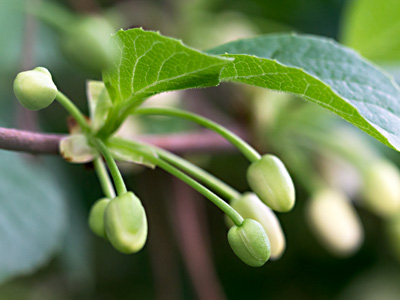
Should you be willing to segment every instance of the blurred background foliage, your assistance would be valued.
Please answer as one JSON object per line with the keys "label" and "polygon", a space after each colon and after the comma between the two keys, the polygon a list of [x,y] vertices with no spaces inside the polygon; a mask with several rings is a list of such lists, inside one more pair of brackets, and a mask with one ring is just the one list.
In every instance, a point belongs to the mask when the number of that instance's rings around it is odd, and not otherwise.
{"label": "blurred background foliage", "polygon": [[[267,263],[263,268],[250,268],[238,260],[228,246],[223,216],[218,209],[163,172],[123,166],[127,183],[141,198],[149,216],[149,239],[145,248],[138,254],[127,256],[119,253],[87,230],[86,218],[91,204],[102,195],[92,166],[70,165],[55,157],[34,158],[0,151],[0,228],[13,228],[0,230],[0,299],[234,299],[399,299],[400,225],[396,215],[400,215],[400,178],[398,174],[399,155],[322,109],[290,96],[232,84],[224,84],[216,88],[165,94],[150,100],[153,104],[180,106],[207,116],[225,125],[244,130],[253,144],[262,152],[274,152],[285,162],[294,178],[297,191],[297,204],[292,212],[278,215],[286,235],[287,248],[281,259]],[[397,77],[399,57],[400,5],[396,0],[382,2],[371,0],[309,0],[301,1],[279,0],[137,0],[133,1],[107,0],[28,0],[24,1],[0,0],[0,125],[49,132],[67,132],[66,116],[57,104],[35,115],[28,115],[18,107],[12,92],[12,82],[18,71],[39,65],[50,69],[57,85],[86,113],[85,79],[101,79],[100,73],[74,58],[62,46],[66,33],[51,25],[51,19],[63,15],[99,14],[115,29],[139,26],[181,39],[189,45],[203,50],[234,39],[267,33],[296,32],[328,36],[349,45]],[[310,228],[310,200],[321,187],[343,193],[361,227],[361,232],[354,234],[345,254],[333,251],[323,231],[314,236],[315,228]],[[242,191],[248,190],[245,179],[246,161],[236,152],[222,153],[190,153],[185,156]],[[180,120],[145,118],[131,121],[124,128],[124,134],[180,132],[197,129]],[[346,216],[322,212],[333,225],[346,222]],[[384,171],[371,168],[384,161]],[[25,13],[27,4],[38,17]]]}

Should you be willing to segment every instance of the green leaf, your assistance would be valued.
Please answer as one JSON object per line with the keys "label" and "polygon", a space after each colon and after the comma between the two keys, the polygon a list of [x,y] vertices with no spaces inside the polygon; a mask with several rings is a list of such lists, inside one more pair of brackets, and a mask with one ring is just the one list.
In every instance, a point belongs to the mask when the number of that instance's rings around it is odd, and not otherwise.
{"label": "green leaf", "polygon": [[63,193],[54,176],[48,173],[45,168],[28,160],[17,154],[1,151],[0,156],[0,241],[0,283],[16,276],[30,273],[48,261],[60,245],[66,223],[66,210]]}
{"label": "green leaf", "polygon": [[236,41],[220,46],[209,51],[213,54],[225,54],[225,56],[235,58],[234,62],[224,68],[221,74],[221,80],[245,83],[270,89],[294,94],[330,110],[385,144],[398,150],[400,149],[400,92],[393,80],[362,58],[355,52],[328,39],[309,36],[285,35],[272,35]]}
{"label": "green leaf", "polygon": [[219,78],[220,71],[226,64],[230,63],[230,59],[205,54],[183,45],[181,41],[163,36],[156,32],[145,31],[141,29],[131,29],[126,31],[121,30],[114,35],[112,40],[118,49],[119,53],[115,66],[110,70],[103,72],[103,79],[113,102],[127,106],[138,105],[146,98],[155,94],[167,91],[203,87],[215,86],[220,83]]}
{"label": "green leaf", "polygon": [[383,1],[369,0],[355,0],[350,2],[344,14],[342,28],[342,42],[358,51],[365,57],[372,60],[381,62],[400,61],[400,1],[396,0],[387,0]]}

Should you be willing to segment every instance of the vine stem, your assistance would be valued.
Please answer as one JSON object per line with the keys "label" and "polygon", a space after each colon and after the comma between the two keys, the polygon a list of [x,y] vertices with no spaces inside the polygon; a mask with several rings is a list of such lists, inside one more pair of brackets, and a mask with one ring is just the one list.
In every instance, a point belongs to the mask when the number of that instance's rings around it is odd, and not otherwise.
{"label": "vine stem", "polygon": [[[144,142],[170,151],[179,153],[210,152],[232,151],[236,149],[224,139],[212,132],[196,131],[198,132],[183,133],[163,135],[138,135],[137,139]],[[50,154],[54,155],[59,154],[59,142],[68,135],[58,134],[40,133],[16,129],[0,127],[0,149],[15,151],[20,151],[35,154]]]}
{"label": "vine stem", "polygon": [[58,91],[56,98],[56,99],[73,117],[78,123],[83,131],[86,133],[90,133],[91,129],[86,120],[84,116],[78,108],[72,102],[69,98],[62,93],[62,92]]}
{"label": "vine stem", "polygon": [[109,150],[105,144],[99,139],[92,139],[92,142],[101,153],[105,159],[107,163],[115,185],[117,192],[119,196],[127,192],[127,190],[124,181],[116,163]]}
{"label": "vine stem", "polygon": [[170,108],[140,108],[133,111],[133,114],[144,115],[162,115],[178,117],[192,121],[214,131],[222,136],[230,142],[241,151],[246,158],[251,162],[258,161],[262,156],[252,147],[242,139],[238,136],[229,130],[222,126],[208,119],[203,117],[183,110]]}
{"label": "vine stem", "polygon": [[[171,165],[167,162],[161,159],[150,154],[145,150],[141,147],[134,143],[125,140],[119,139],[118,142],[118,146],[126,149],[143,157],[150,162],[165,170],[167,172],[176,177],[190,186],[196,190],[201,194],[207,198],[223,211],[233,222],[237,226],[241,226],[243,222],[242,216],[227,203],[214,193],[181,171]],[[116,144],[114,138],[114,145]]]}
{"label": "vine stem", "polygon": [[116,197],[115,193],[114,188],[107,171],[103,161],[101,157],[97,157],[93,162],[95,167],[96,172],[100,182],[103,192],[107,198],[112,199]]}

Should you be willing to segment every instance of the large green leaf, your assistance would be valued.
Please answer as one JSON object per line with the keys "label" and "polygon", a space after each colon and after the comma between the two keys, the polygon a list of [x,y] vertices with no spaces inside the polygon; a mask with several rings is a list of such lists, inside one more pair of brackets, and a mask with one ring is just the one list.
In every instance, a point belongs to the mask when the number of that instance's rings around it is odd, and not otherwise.
{"label": "large green leaf", "polygon": [[358,51],[365,57],[372,60],[383,62],[396,61],[400,61],[400,1],[396,0],[387,0],[383,1],[369,0],[355,0],[350,2],[345,11],[342,27],[342,42]]}
{"label": "large green leaf", "polygon": [[229,59],[205,54],[183,45],[181,41],[165,37],[156,32],[146,31],[137,28],[125,31],[121,30],[113,36],[113,41],[118,49],[119,54],[113,68],[103,73],[103,79],[108,90],[113,103],[123,103],[126,107],[136,103],[149,96],[166,91],[202,87],[215,86],[219,84],[219,74],[224,65],[230,62]]}
{"label": "large green leaf", "polygon": [[338,44],[331,40],[310,36],[302,36],[291,34],[272,35],[236,41],[220,46],[208,52],[214,54],[223,54],[228,57],[236,58],[234,62],[226,66],[221,73],[221,80],[245,83],[274,90],[292,93],[329,109],[385,144],[399,150],[400,146],[400,92],[394,81],[353,51]]}
{"label": "large green leaf", "polygon": [[30,273],[48,261],[60,245],[66,222],[66,208],[64,204],[65,198],[60,187],[52,175],[47,172],[41,165],[30,162],[18,154],[0,151],[0,253],[0,283],[15,276]]}

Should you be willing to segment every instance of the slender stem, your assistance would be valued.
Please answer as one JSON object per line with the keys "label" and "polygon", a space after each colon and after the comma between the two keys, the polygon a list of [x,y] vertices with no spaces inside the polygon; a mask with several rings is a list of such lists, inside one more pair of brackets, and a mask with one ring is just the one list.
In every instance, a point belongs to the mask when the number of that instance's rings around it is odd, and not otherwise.
{"label": "slender stem", "polygon": [[262,156],[252,147],[238,136],[229,130],[222,126],[208,119],[192,113],[177,109],[167,108],[141,108],[134,110],[133,114],[148,115],[164,115],[177,117],[186,119],[197,123],[216,132],[225,138],[240,150],[246,157],[250,162],[258,161]]}
{"label": "slender stem", "polygon": [[[129,142],[136,145],[136,147],[143,147],[151,149],[157,153],[159,157],[171,164],[179,168],[185,172],[189,174],[196,179],[200,181],[215,191],[223,197],[231,200],[239,198],[241,194],[236,190],[225,183],[221,180],[197,166],[186,160],[165,150],[155,146],[146,144],[142,142],[130,141]],[[110,140],[110,145],[115,141],[118,143],[124,143],[125,140],[118,138],[114,138]]]}
{"label": "slender stem", "polygon": [[127,190],[123,179],[115,161],[107,147],[100,139],[93,139],[93,142],[98,149],[102,154],[106,161],[110,170],[117,192],[119,196],[127,192]]}
{"label": "slender stem", "polygon": [[168,162],[176,166],[192,176],[197,179],[201,181],[213,189],[222,196],[231,200],[239,198],[241,194],[237,191],[216,177],[193,164],[182,158],[167,151],[157,148],[153,147],[158,155],[163,159]]}
{"label": "slender stem", "polygon": [[91,130],[84,116],[76,106],[67,98],[62,92],[58,91],[56,98],[57,101],[71,114],[78,123],[84,132],[89,133]]}
{"label": "slender stem", "polygon": [[114,188],[107,171],[103,161],[101,157],[99,157],[94,160],[94,164],[96,172],[100,182],[103,192],[107,198],[112,199],[116,197],[115,193]]}
{"label": "slender stem", "polygon": [[150,154],[145,150],[141,149],[138,145],[129,141],[124,141],[120,139],[118,143],[118,146],[125,148],[144,157],[147,160],[168,172],[184,182],[196,190],[211,201],[218,207],[233,221],[236,226],[241,226],[243,219],[239,213],[235,210],[227,203],[218,196],[202,185],[187,175],[163,160],[154,156]]}

